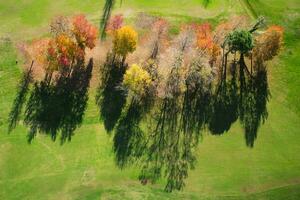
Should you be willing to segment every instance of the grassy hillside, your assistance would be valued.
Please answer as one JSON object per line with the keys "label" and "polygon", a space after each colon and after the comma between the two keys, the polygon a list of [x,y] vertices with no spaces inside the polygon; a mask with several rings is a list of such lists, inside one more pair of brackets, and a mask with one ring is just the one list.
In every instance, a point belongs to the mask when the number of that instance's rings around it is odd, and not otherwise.
{"label": "grassy hillside", "polygon": [[[58,14],[66,14],[85,13],[94,23],[98,25],[103,2],[98,0],[88,0],[84,1],[70,0],[55,1],[45,0],[13,0],[0,2],[0,112],[0,199],[273,199],[299,199],[300,195],[300,87],[300,38],[300,3],[296,0],[266,0],[262,1],[254,0],[243,1],[235,0],[212,0],[206,11],[202,5],[202,0],[151,0],[124,0],[121,9],[117,4],[115,12],[122,12],[129,17],[134,17],[138,11],[145,11],[165,16],[178,22],[190,19],[218,20],[227,16],[231,13],[252,13],[254,10],[256,15],[266,15],[268,23],[281,24],[286,30],[284,51],[280,57],[269,64],[270,70],[270,86],[272,97],[268,105],[269,113],[269,118],[259,131],[258,138],[253,149],[248,149],[244,143],[244,138],[240,124],[236,123],[228,133],[220,137],[205,135],[199,146],[197,167],[190,172],[186,187],[183,192],[175,192],[171,194],[164,193],[162,183],[151,186],[143,186],[136,180],[139,172],[135,167],[123,170],[116,168],[114,164],[111,139],[105,132],[103,126],[98,121],[98,112],[95,105],[94,97],[95,89],[91,89],[89,104],[82,127],[78,129],[71,142],[61,146],[58,142],[54,143],[47,137],[40,135],[29,146],[26,141],[26,128],[21,125],[8,136],[7,131],[7,116],[16,91],[16,84],[21,74],[21,66],[16,64],[18,57],[15,44],[21,41],[43,36],[47,34],[47,23],[54,16]],[[14,42],[4,41],[3,37],[10,37]],[[252,11],[245,3],[250,3]]]}

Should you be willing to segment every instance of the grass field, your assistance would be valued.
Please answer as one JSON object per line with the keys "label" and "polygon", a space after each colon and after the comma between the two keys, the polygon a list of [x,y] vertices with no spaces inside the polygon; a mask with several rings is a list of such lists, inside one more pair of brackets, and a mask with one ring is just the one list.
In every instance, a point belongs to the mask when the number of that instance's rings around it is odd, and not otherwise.
{"label": "grass field", "polygon": [[[202,0],[123,0],[122,8],[116,5],[115,13],[123,12],[125,16],[134,17],[138,11],[144,11],[168,17],[178,22],[190,19],[201,20],[218,20],[235,13],[246,13],[252,16],[259,15],[264,15],[270,24],[278,24],[283,26],[286,30],[284,51],[276,60],[269,64],[270,74],[270,86],[272,97],[268,105],[269,117],[265,124],[260,128],[258,138],[253,149],[248,149],[244,143],[244,138],[240,124],[236,123],[229,132],[220,137],[205,135],[199,146],[196,169],[190,172],[185,188],[182,192],[164,193],[163,188],[163,181],[155,185],[142,186],[137,180],[139,170],[133,167],[123,170],[118,169],[114,163],[111,138],[105,133],[103,126],[99,123],[97,110],[94,99],[95,87],[90,90],[89,104],[82,127],[78,129],[71,142],[61,146],[59,142],[54,143],[47,137],[39,135],[30,146],[26,140],[26,128],[21,125],[8,136],[7,131],[7,118],[16,90],[17,82],[21,74],[21,67],[14,62],[19,58],[14,45],[19,42],[47,35],[47,24],[52,17],[59,14],[71,15],[77,13],[85,13],[95,24],[99,24],[103,0],[88,0],[84,1],[72,0],[51,1],[47,0],[12,0],[8,1],[0,0],[0,35],[1,39],[0,50],[0,199],[54,199],[197,199],[270,199],[274,200],[289,199],[300,199],[300,57],[300,3],[296,0],[251,0],[247,1],[239,0],[211,0],[206,11],[202,6]],[[3,38],[12,38],[13,44],[5,42]],[[251,10],[245,3],[250,3]]]}

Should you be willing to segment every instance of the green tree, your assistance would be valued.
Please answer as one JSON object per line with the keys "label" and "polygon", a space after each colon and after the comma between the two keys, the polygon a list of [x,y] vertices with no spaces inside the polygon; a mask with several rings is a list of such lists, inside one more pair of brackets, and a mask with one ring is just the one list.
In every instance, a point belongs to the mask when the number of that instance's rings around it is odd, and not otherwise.
{"label": "green tree", "polygon": [[253,49],[254,45],[254,43],[252,35],[249,31],[243,30],[236,30],[232,32],[227,36],[227,41],[229,48],[230,51],[233,52],[239,52],[242,54],[244,54],[248,52]]}

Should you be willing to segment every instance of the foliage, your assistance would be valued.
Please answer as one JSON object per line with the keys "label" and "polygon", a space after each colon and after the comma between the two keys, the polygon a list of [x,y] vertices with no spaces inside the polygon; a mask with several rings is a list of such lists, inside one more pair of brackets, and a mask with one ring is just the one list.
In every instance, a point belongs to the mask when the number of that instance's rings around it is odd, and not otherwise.
{"label": "foliage", "polygon": [[146,93],[145,92],[145,91],[149,86],[151,82],[151,80],[150,76],[146,70],[142,69],[139,65],[135,64],[133,64],[126,72],[124,76],[123,85],[136,95],[141,96]]}
{"label": "foliage", "polygon": [[212,35],[211,30],[211,25],[207,23],[205,23],[197,27],[197,44],[198,48],[203,49],[201,50],[212,49],[214,47]]}
{"label": "foliage", "polygon": [[[236,30],[232,24],[228,24],[228,37],[212,31],[212,27],[207,23],[200,25],[183,25],[179,34],[169,41],[167,31],[168,23],[160,18],[152,27],[152,37],[147,37],[151,54],[139,65],[134,64],[129,67],[125,61],[127,56],[137,48],[137,32],[129,26],[122,27],[123,19],[119,16],[112,20],[108,28],[112,32],[113,44],[112,50],[108,52],[106,60],[100,68],[100,83],[97,91],[96,102],[100,111],[100,119],[103,120],[106,131],[113,134],[113,148],[117,165],[122,168],[135,162],[141,162],[143,167],[140,176],[141,183],[146,183],[148,179],[153,183],[162,177],[166,178],[165,191],[181,190],[185,185],[185,181],[188,176],[188,171],[193,168],[196,160],[195,153],[204,128],[214,135],[222,135],[230,129],[233,123],[239,119],[244,127],[246,146],[253,147],[260,126],[267,118],[268,87],[264,61],[270,59],[279,52],[268,49],[270,45],[263,46],[265,41],[271,41],[272,44],[280,46],[282,42],[282,32],[277,28],[271,28],[264,34],[257,37],[252,30],[256,30],[256,26],[249,31],[245,29]],[[43,80],[35,83],[25,110],[25,124],[30,127],[29,142],[33,139],[38,132],[49,134],[54,141],[60,132],[62,142],[70,140],[76,128],[81,124],[83,114],[87,104],[87,93],[93,64],[91,60],[88,66],[84,65],[85,49],[95,47],[96,31],[82,16],[77,16],[73,20],[70,30],[66,31],[62,28],[57,28],[49,45],[47,53],[51,68],[47,72]],[[265,49],[269,54],[257,63],[259,50],[254,49],[254,40],[257,44],[257,49]],[[236,61],[236,52],[240,53],[240,61]],[[251,71],[248,70],[248,63],[251,63]],[[56,79],[51,79],[53,71]],[[162,45],[166,40],[169,45]]]}
{"label": "foliage", "polygon": [[[66,35],[62,34],[59,34],[55,39],[50,41],[49,44],[47,51],[47,59],[49,63],[48,67],[47,65],[47,70],[51,71],[55,71],[60,70],[64,67],[70,67],[71,63],[75,57],[76,48],[76,46],[75,42],[71,40],[71,38]],[[82,59],[82,58],[83,57],[79,58]]]}
{"label": "foliage", "polygon": [[213,38],[214,36],[212,32],[212,28],[210,24],[209,23],[205,23],[198,26],[196,26],[197,34],[197,47],[201,50],[206,52],[210,58],[210,62],[212,66],[215,62],[216,62],[217,58],[220,54],[221,48],[214,40]]}
{"label": "foliage", "polygon": [[10,129],[14,127],[27,93],[30,92],[30,96],[26,103],[24,122],[29,128],[28,141],[31,142],[38,132],[51,135],[52,140],[56,140],[58,134],[61,134],[61,143],[65,142],[66,140],[70,140],[75,130],[82,123],[83,115],[87,105],[89,84],[91,77],[93,66],[93,59],[90,59],[88,65],[85,67],[85,48],[94,48],[97,34],[96,28],[89,24],[83,15],[73,17],[72,26],[68,26],[68,21],[61,17],[53,21],[51,25],[52,39],[49,41],[47,49],[42,55],[46,57],[44,78],[41,81],[37,80],[32,80],[34,84],[33,89],[29,92],[29,83],[31,80],[31,68],[24,76],[13,107],[11,113],[11,122]]}
{"label": "foliage", "polygon": [[227,37],[227,41],[230,51],[234,52],[238,51],[243,54],[248,52],[253,49],[254,45],[253,37],[252,36],[250,32],[245,30],[238,30],[231,32]]}
{"label": "foliage", "polygon": [[106,28],[106,32],[111,33],[112,33],[112,34],[123,26],[123,20],[124,22],[123,15],[119,14],[121,15],[116,15],[114,16],[110,19]]}
{"label": "foliage", "polygon": [[78,15],[73,18],[73,24],[72,33],[73,33],[80,48],[83,49],[86,47],[92,49],[95,47],[95,43],[97,36],[97,29],[87,21],[84,15]]}
{"label": "foliage", "polygon": [[[264,35],[256,37],[253,33],[258,28],[260,23],[256,23],[252,31],[240,30],[234,30],[241,25],[240,21],[225,24],[218,27],[225,27],[226,31],[218,30],[214,33],[210,24],[206,23],[199,25],[183,25],[179,34],[171,41],[167,41],[168,45],[163,44],[168,38],[166,34],[168,23],[160,18],[152,27],[150,38],[146,37],[145,48],[150,50],[150,55],[141,66],[134,64],[126,70],[127,66],[122,64],[130,49],[128,44],[134,44],[134,50],[137,44],[131,35],[132,30],[126,26],[119,29],[114,33],[113,52],[118,56],[123,56],[123,61],[116,60],[114,55],[108,54],[108,58],[102,69],[101,77],[104,88],[98,94],[100,109],[106,130],[111,133],[114,129],[114,151],[117,165],[122,168],[136,161],[143,161],[143,167],[139,178],[144,185],[148,182],[154,183],[162,176],[166,177],[166,184],[165,191],[181,190],[185,184],[185,180],[188,176],[188,170],[193,168],[195,161],[195,151],[203,129],[207,128],[214,135],[221,135],[228,131],[234,122],[240,120],[244,129],[246,145],[252,148],[257,135],[259,127],[267,118],[267,104],[269,96],[267,81],[267,74],[263,70],[265,66],[263,62],[249,62],[244,59],[251,59],[250,55],[254,53],[256,59],[256,48],[260,49],[264,46],[258,42]],[[240,61],[236,62],[236,52],[240,52]],[[145,130],[140,124],[144,119],[147,126]],[[118,89],[121,83],[125,87],[125,91]],[[251,63],[251,72],[249,71],[246,63]],[[274,33],[274,27],[265,33]],[[278,28],[275,32],[279,42]],[[111,123],[108,127],[107,118]],[[268,40],[273,37],[263,37]],[[254,40],[257,44],[254,50]],[[275,54],[264,48],[273,55]],[[119,41],[127,41],[123,43]]]}
{"label": "foliage", "polygon": [[113,44],[113,51],[118,55],[122,56],[123,58],[127,56],[130,53],[134,52],[136,48],[137,44],[137,33],[134,29],[129,26],[124,26],[116,31],[116,34],[114,35]]}
{"label": "foliage", "polygon": [[258,59],[263,59],[261,60],[266,61],[270,60],[276,56],[277,56],[282,46],[283,42],[283,28],[279,26],[270,26],[263,34],[259,36],[256,43],[256,47],[254,50],[254,56]]}
{"label": "foliage", "polygon": [[51,72],[59,70],[63,71],[67,68],[71,68],[72,66],[84,61],[85,53],[85,49],[86,47],[91,49],[95,47],[95,44],[97,35],[97,31],[95,27],[88,23],[84,15],[78,15],[73,18],[72,25],[69,30],[68,27],[60,28],[59,31],[57,29],[55,32],[54,38],[50,40],[48,45],[47,52],[47,58],[48,64],[45,69]]}

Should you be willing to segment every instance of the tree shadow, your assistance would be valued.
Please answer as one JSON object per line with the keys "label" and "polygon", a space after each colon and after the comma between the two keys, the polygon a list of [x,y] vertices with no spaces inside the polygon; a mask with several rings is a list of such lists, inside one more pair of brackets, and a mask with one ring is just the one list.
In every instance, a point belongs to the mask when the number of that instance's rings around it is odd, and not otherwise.
{"label": "tree shadow", "polygon": [[204,8],[207,8],[210,3],[211,3],[211,0],[202,0],[202,4]]}
{"label": "tree shadow", "polygon": [[243,74],[241,76],[240,93],[239,112],[240,116],[240,120],[242,124],[245,131],[245,135],[246,145],[252,148],[257,137],[258,130],[261,124],[264,123],[268,116],[267,105],[270,95],[268,84],[267,76],[267,72],[264,66],[256,72],[251,79],[246,80]]}
{"label": "tree shadow", "polygon": [[[232,124],[239,118],[245,131],[245,137],[246,145],[250,147],[254,147],[254,142],[257,137],[258,128],[267,118],[268,114],[267,109],[267,105],[270,95],[267,77],[267,72],[265,66],[257,66],[257,71],[252,74],[246,73],[246,66],[244,62],[238,62],[240,63],[233,62],[231,65],[231,78],[228,82],[224,79],[220,79],[220,82],[217,87],[216,92],[212,99],[210,115],[208,126],[209,129],[213,135],[220,135],[230,130]],[[237,67],[239,67],[239,71],[237,74]]]}
{"label": "tree shadow", "polygon": [[75,129],[81,125],[87,104],[89,83],[91,78],[93,66],[93,61],[91,58],[86,68],[82,63],[74,67],[71,75],[60,75],[54,84],[47,81],[47,75],[43,81],[35,83],[32,91],[26,106],[24,123],[30,127],[28,138],[28,142],[32,141],[38,132],[49,134],[54,142],[60,132],[61,134],[61,144],[68,140],[70,141]]}
{"label": "tree shadow", "polygon": [[203,88],[204,83],[201,80],[200,74],[197,70],[195,71],[191,71],[187,77],[186,82],[186,89],[184,93],[182,109],[181,118],[181,124],[180,124],[182,132],[186,132],[189,134],[200,134],[201,129],[205,126],[209,119],[211,114],[211,106],[210,108],[212,94],[211,91],[211,83],[207,87],[209,88]]}
{"label": "tree shadow", "polygon": [[238,118],[238,87],[236,79],[236,67],[237,65],[234,61],[231,65],[231,80],[227,81],[222,78],[217,86],[216,92],[213,97],[211,107],[211,117],[208,124],[209,129],[213,135],[220,135],[230,130],[231,126]]}
{"label": "tree shadow", "polygon": [[114,140],[114,149],[116,162],[119,167],[123,168],[130,163],[129,162],[141,157],[146,149],[146,140],[145,135],[139,125],[142,118],[142,106],[136,99],[132,99],[131,103],[121,116],[119,121],[116,127],[113,142]]}
{"label": "tree shadow", "polygon": [[101,77],[102,81],[97,89],[96,102],[100,109],[100,118],[103,122],[105,128],[107,132],[111,132],[114,128],[118,121],[121,115],[122,110],[126,103],[126,92],[120,87],[122,83],[123,79],[127,66],[128,65],[124,66],[122,62],[116,61],[115,60],[112,55],[108,55],[107,60],[103,67],[104,72],[102,74],[103,77]]}
{"label": "tree shadow", "polygon": [[33,80],[32,69],[34,62],[33,60],[31,66],[28,70],[27,70],[23,72],[23,75],[20,81],[18,86],[18,90],[16,98],[14,100],[11,110],[9,114],[9,118],[8,133],[9,133],[15,128],[17,124],[20,119],[20,115],[24,104],[26,101],[27,95],[30,90],[30,84]]}
{"label": "tree shadow", "polygon": [[[186,105],[185,109],[182,106],[182,97],[179,91],[181,86],[179,69],[174,68],[169,76],[167,83],[166,90],[168,95],[158,103],[158,108],[153,117],[153,122],[148,145],[146,160],[139,178],[143,184],[148,180],[149,180],[153,183],[163,175],[167,178],[167,183],[165,187],[165,191],[170,192],[175,189],[180,190],[184,187],[185,183],[184,182],[188,175],[188,170],[194,166],[195,158],[193,150],[197,143],[199,134],[193,134],[188,130],[193,130],[197,126],[190,124],[187,120],[192,116],[188,111],[190,105]],[[193,96],[186,95],[186,98],[192,98]],[[181,113],[185,113],[183,118]]]}
{"label": "tree shadow", "polygon": [[140,126],[143,119],[148,114],[155,104],[155,100],[157,92],[157,82],[159,78],[157,73],[157,69],[155,63],[151,62],[144,62],[143,67],[149,74],[152,80],[151,84],[145,88],[145,93],[142,95],[137,95],[133,94],[128,97],[129,104],[124,108],[119,120],[116,126],[114,134],[114,145],[115,159],[117,164],[120,168],[124,168],[128,164],[132,163],[140,158],[145,154],[147,150],[146,131],[142,130]]}

